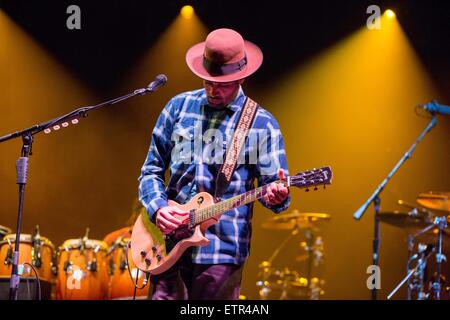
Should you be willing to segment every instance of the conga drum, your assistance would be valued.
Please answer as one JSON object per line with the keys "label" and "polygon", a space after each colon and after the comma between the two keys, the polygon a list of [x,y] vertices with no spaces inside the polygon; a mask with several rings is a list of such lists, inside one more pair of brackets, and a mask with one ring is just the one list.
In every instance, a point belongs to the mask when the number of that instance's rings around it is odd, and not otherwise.
{"label": "conga drum", "polygon": [[[22,264],[27,263],[33,265],[39,278],[51,282],[54,275],[52,271],[54,254],[55,250],[54,246],[49,239],[41,236],[33,236],[29,234],[20,234],[19,255],[19,274],[23,277],[35,277],[34,271],[30,267]],[[7,234],[0,243],[0,276],[9,276],[11,275],[15,246],[16,234]]]}
{"label": "conga drum", "polygon": [[68,239],[59,249],[58,275],[56,289],[56,297],[60,300],[99,300],[107,298],[108,285],[107,254],[108,247],[106,243],[100,240],[84,239]]}
{"label": "conga drum", "polygon": [[[108,299],[132,299],[134,296],[135,284],[139,288],[143,286],[144,279],[146,278],[146,274],[138,269],[133,262],[131,254],[131,250],[127,247],[130,240],[129,238],[119,238],[111,248],[109,254],[110,279]],[[142,289],[136,289],[136,298],[146,299],[147,298],[150,285],[149,280],[147,285]],[[129,271],[128,268],[127,262],[129,265]],[[136,284],[136,278],[138,279]]]}

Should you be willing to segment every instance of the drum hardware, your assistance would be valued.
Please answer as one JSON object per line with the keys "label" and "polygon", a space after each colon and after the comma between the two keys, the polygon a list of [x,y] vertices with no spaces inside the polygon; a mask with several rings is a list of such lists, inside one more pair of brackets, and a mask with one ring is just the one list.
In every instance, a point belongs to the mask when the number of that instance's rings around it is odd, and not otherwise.
{"label": "drum hardware", "polygon": [[13,261],[13,251],[11,242],[9,238],[7,239],[8,245],[7,254],[5,259],[4,262],[5,265],[12,265]]}
{"label": "drum hardware", "polygon": [[122,255],[120,263],[119,268],[121,271],[125,271],[127,268],[127,263],[124,257]]}
{"label": "drum hardware", "polygon": [[413,280],[411,284],[411,278],[408,279],[407,287],[408,291],[408,300],[411,300],[412,296],[412,292],[416,292],[417,300],[424,300],[428,299],[429,295],[425,290],[425,273],[425,269],[427,261],[430,256],[434,251],[434,246],[420,243],[418,245],[418,253],[411,256],[412,257],[408,260],[407,269],[407,273],[411,272],[411,266],[412,262],[417,261],[417,265],[412,275]]}
{"label": "drum hardware", "polygon": [[42,267],[41,250],[41,239],[40,234],[39,227],[40,226],[36,225],[35,232],[32,237],[32,246],[33,248],[31,253],[32,255],[32,265],[37,267],[38,268]]}
{"label": "drum hardware", "polygon": [[97,270],[97,260],[94,258],[93,260],[88,262],[87,265],[87,270],[92,272],[96,272]]}
{"label": "drum hardware", "polygon": [[109,260],[109,274],[110,276],[114,274],[115,268],[115,266],[113,258],[111,257]]}
{"label": "drum hardware", "polygon": [[89,233],[90,229],[88,228],[86,228],[86,232],[84,236],[81,240],[80,251],[80,253],[84,253],[83,252],[85,248],[87,240],[88,242]]}
{"label": "drum hardware", "polygon": [[[325,292],[320,288],[324,285],[324,281],[312,276],[313,272],[313,267],[317,267],[323,263],[323,238],[316,235],[319,231],[319,224],[330,219],[330,215],[323,213],[301,213],[295,210],[291,213],[277,216],[261,224],[263,228],[275,230],[290,230],[289,234],[276,249],[268,260],[259,264],[259,273],[260,279],[256,284],[259,288],[260,299],[266,300],[272,294],[277,290],[282,290],[277,295],[280,300],[288,298],[293,295],[299,295],[307,299],[318,299]],[[285,267],[282,271],[276,270],[272,267],[272,263],[286,245],[290,239],[302,231],[307,240],[300,243],[299,247],[307,253],[296,256],[296,262],[307,262],[307,278],[301,277],[296,271],[292,271]]]}
{"label": "drum hardware", "polygon": [[[388,296],[389,300],[397,292],[404,283],[408,283],[408,299],[412,299],[412,291],[417,292],[417,299],[421,300],[430,298],[430,293],[432,293],[433,299],[440,300],[442,283],[441,282],[442,277],[441,272],[441,263],[447,259],[442,253],[442,244],[444,232],[447,227],[447,217],[438,217],[440,216],[434,218],[433,224],[429,225],[416,233],[408,237],[408,247],[410,254],[407,267],[408,274]],[[424,271],[429,257],[434,253],[436,257],[436,274],[431,287],[431,291],[428,293],[424,291]],[[432,245],[418,244],[418,253],[411,256],[414,239],[436,228],[438,229],[436,246]],[[412,269],[410,268],[410,264],[417,259],[416,267]],[[413,283],[411,284],[410,278],[414,275]]]}
{"label": "drum hardware", "polygon": [[69,258],[70,257],[69,254],[69,249],[68,247],[64,247],[65,252],[66,250],[67,255],[67,259],[64,263],[63,269],[65,273],[68,273],[70,268],[71,268],[72,263],[71,262]]}

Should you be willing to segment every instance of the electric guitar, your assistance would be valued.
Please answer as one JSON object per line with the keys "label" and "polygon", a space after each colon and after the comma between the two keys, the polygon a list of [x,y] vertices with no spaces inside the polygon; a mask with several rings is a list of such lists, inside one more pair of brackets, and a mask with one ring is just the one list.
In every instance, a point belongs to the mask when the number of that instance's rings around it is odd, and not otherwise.
{"label": "electric guitar", "polygon": [[[168,201],[169,206],[176,206],[190,215],[173,215],[183,223],[175,231],[168,235],[164,235],[150,219],[145,210],[140,214],[133,227],[130,244],[133,262],[141,271],[155,275],[160,274],[174,265],[186,249],[192,246],[206,246],[210,241],[205,237],[205,233],[208,228],[218,222],[222,214],[237,207],[256,201],[265,196],[268,185],[265,185],[234,197],[215,203],[212,195],[206,192],[199,193],[183,206],[172,200]],[[294,176],[290,176],[285,180],[275,181],[288,187],[293,186],[309,191],[310,186],[317,190],[317,186],[331,184],[332,172],[330,166],[302,172]]]}

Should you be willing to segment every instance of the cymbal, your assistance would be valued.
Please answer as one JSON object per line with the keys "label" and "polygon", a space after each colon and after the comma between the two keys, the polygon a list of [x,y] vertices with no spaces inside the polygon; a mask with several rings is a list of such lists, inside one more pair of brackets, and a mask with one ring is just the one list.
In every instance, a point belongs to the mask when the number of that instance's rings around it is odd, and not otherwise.
{"label": "cymbal", "polygon": [[262,224],[262,228],[277,230],[292,230],[296,228],[305,229],[311,229],[315,228],[317,223],[320,222],[325,221],[330,219],[330,215],[325,213],[301,213],[297,210],[295,210],[291,213],[287,214],[281,214],[277,216],[270,219]]}
{"label": "cymbal", "polygon": [[380,221],[394,226],[403,228],[407,227],[418,228],[423,228],[433,223],[433,218],[429,215],[422,212],[417,212],[417,210],[412,210],[408,212],[395,211],[391,212],[380,212],[379,215]]}
{"label": "cymbal", "polygon": [[[438,240],[438,228],[434,228],[434,229],[427,232],[416,237],[417,241],[418,242],[430,244],[436,244]],[[443,232],[443,241],[442,243],[444,248],[449,246],[450,235],[449,231],[444,229]]]}
{"label": "cymbal", "polygon": [[428,192],[430,193],[425,193],[419,194],[419,195],[416,200],[419,204],[429,209],[443,211],[450,212],[450,192]]}

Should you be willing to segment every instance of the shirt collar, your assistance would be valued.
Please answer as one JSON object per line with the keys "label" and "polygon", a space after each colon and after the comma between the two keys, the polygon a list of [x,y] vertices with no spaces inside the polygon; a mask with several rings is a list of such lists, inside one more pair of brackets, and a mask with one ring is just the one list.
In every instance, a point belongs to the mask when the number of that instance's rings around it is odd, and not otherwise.
{"label": "shirt collar", "polygon": [[[245,98],[245,95],[243,91],[242,86],[239,86],[239,90],[237,95],[235,99],[228,105],[223,109],[227,110],[231,110],[233,113],[237,111],[243,106]],[[204,92],[201,98],[201,105],[208,105],[208,102],[206,97],[206,93]]]}

